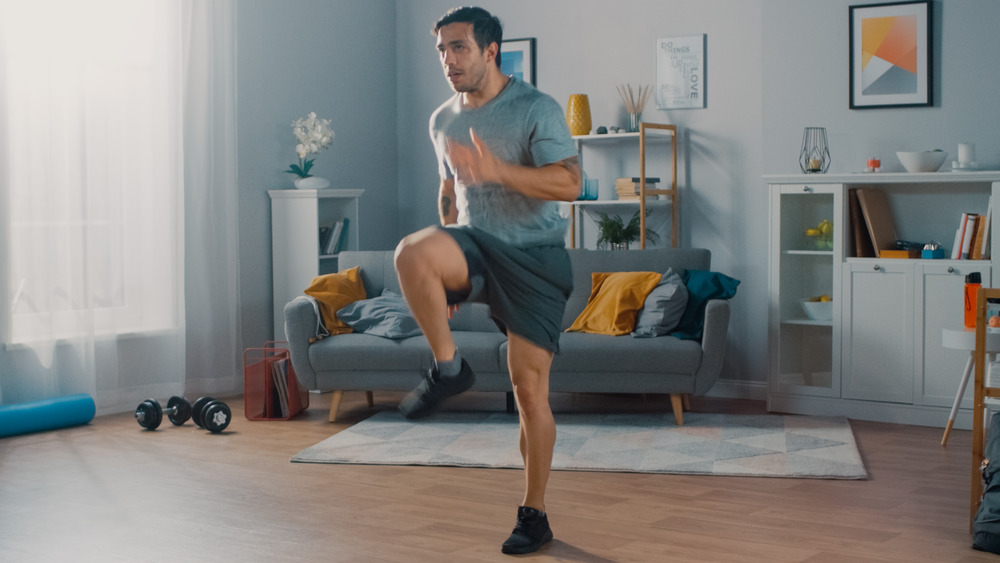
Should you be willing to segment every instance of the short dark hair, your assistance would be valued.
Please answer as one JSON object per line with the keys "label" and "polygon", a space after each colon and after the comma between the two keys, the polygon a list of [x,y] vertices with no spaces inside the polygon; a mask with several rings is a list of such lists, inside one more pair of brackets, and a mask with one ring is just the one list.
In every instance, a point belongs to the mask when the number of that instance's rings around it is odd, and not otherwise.
{"label": "short dark hair", "polygon": [[448,11],[435,25],[431,33],[436,36],[441,28],[452,23],[473,23],[473,33],[475,41],[481,50],[485,50],[490,44],[495,42],[499,48],[495,60],[497,67],[501,66],[501,55],[499,49],[502,43],[502,25],[498,17],[494,16],[484,9],[477,7],[459,7]]}

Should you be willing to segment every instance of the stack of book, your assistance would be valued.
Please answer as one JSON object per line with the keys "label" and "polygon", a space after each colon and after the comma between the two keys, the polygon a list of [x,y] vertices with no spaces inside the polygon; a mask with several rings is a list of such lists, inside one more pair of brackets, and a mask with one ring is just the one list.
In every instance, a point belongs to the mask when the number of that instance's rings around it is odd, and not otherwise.
{"label": "stack of book", "polygon": [[990,254],[990,248],[989,244],[992,209],[992,199],[991,197],[985,215],[971,212],[963,213],[957,229],[951,256],[952,259],[970,259],[975,260],[988,259]]}
{"label": "stack of book", "polygon": [[[640,195],[640,177],[633,177],[631,178],[618,178],[616,184],[616,192],[619,200],[639,199]],[[656,184],[661,180],[657,177],[646,177],[646,190],[656,189]]]}

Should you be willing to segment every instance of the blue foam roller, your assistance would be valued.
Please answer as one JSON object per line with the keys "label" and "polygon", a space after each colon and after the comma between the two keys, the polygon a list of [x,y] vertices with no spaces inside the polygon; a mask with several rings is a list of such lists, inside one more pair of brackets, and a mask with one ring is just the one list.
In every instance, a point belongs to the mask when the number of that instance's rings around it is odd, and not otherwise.
{"label": "blue foam roller", "polygon": [[93,399],[88,394],[77,394],[31,402],[0,406],[0,437],[61,428],[85,424],[91,421],[95,415],[96,407]]}

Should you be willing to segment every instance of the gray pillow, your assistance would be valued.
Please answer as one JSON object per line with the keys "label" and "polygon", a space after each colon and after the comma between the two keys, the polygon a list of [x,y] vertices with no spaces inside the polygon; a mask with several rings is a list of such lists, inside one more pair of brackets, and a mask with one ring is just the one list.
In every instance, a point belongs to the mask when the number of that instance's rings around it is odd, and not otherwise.
{"label": "gray pillow", "polygon": [[661,277],[660,282],[647,297],[642,308],[638,314],[634,330],[631,334],[634,337],[655,337],[670,333],[679,323],[685,310],[689,296],[688,291],[680,275],[670,267]]}
{"label": "gray pillow", "polygon": [[358,332],[387,338],[396,339],[419,335],[422,333],[414,318],[404,298],[399,294],[385,289],[380,297],[356,301],[338,310],[336,314],[340,320]]}

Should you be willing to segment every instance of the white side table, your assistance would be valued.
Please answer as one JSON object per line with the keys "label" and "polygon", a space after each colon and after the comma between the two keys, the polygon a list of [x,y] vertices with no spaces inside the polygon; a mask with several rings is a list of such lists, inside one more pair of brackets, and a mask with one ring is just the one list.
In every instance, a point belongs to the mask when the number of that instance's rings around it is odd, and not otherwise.
{"label": "white side table", "polygon": [[[942,345],[947,348],[969,350],[969,356],[949,417],[940,445],[945,446],[957,414],[958,409],[967,387],[975,362],[975,328],[954,329],[944,328],[942,332]],[[1000,332],[986,331],[986,351],[989,356],[988,371],[1000,348]]]}

